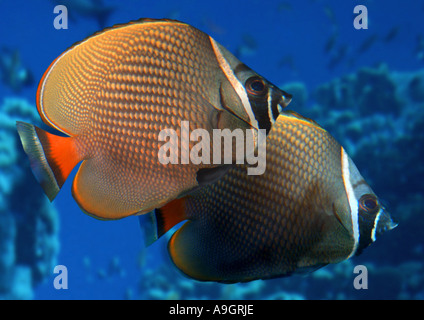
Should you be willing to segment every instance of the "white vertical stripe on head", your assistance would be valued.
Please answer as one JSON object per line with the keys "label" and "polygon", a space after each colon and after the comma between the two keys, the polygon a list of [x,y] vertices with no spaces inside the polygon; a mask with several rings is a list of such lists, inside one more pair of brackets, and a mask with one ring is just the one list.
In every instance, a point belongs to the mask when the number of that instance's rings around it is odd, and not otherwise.
{"label": "white vertical stripe on head", "polygon": [[374,220],[374,224],[371,235],[371,238],[373,242],[376,240],[376,231],[379,220],[383,210],[382,211],[381,207],[375,219]]}
{"label": "white vertical stripe on head", "polygon": [[348,258],[349,258],[355,254],[359,241],[359,234],[358,211],[358,201],[355,196],[354,191],[350,179],[349,158],[343,147],[341,147],[342,172],[342,175],[345,188],[349,204],[351,215],[353,231],[354,243],[353,249]]}
{"label": "white vertical stripe on head", "polygon": [[268,97],[267,101],[268,105],[268,114],[271,125],[275,123],[275,119],[273,118],[272,105],[272,91],[270,90],[268,90]]}
{"label": "white vertical stripe on head", "polygon": [[215,54],[217,58],[221,68],[238,95],[248,116],[250,120],[250,124],[257,129],[259,129],[259,125],[254,115],[251,107],[250,102],[244,87],[235,75],[231,67],[223,55],[218,45],[213,38],[209,37]]}
{"label": "white vertical stripe on head", "polygon": [[283,108],[279,103],[277,106],[279,114],[280,113],[284,112],[283,111]]}

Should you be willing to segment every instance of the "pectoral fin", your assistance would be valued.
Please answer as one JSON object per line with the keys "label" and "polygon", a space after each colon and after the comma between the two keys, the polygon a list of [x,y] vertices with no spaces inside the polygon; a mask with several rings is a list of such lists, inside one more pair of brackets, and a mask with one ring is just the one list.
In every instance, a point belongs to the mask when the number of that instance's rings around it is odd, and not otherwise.
{"label": "pectoral fin", "polygon": [[224,176],[231,167],[233,165],[222,165],[217,167],[211,168],[204,168],[197,171],[197,175],[196,178],[198,183],[201,187],[205,185],[213,183],[217,181]]}

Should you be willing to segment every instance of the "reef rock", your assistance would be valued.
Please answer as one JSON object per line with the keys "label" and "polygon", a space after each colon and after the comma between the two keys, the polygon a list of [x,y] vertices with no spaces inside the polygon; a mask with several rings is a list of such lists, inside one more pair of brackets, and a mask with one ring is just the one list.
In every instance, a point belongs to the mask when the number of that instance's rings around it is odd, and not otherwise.
{"label": "reef rock", "polygon": [[396,93],[397,84],[396,80],[390,72],[387,66],[383,64],[378,68],[362,68],[357,73],[348,75],[335,79],[328,83],[319,86],[314,95],[316,101],[319,105],[328,107],[332,110],[344,110],[348,109],[357,111],[361,116],[365,116],[376,113],[389,113],[398,114],[402,106],[402,98]]}

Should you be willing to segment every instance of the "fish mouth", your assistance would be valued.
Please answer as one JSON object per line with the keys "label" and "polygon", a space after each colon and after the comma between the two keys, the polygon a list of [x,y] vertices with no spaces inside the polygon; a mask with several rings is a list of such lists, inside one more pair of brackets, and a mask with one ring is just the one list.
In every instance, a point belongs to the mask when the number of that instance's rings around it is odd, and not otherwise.
{"label": "fish mouth", "polygon": [[290,94],[284,91],[281,92],[283,92],[280,103],[278,104],[283,108],[284,108],[288,106],[292,100],[293,96]]}
{"label": "fish mouth", "polygon": [[392,218],[389,212],[383,207],[382,207],[377,215],[375,223],[375,225],[372,236],[373,240],[374,240],[380,236],[384,233],[393,229],[397,227],[398,223],[392,219]]}

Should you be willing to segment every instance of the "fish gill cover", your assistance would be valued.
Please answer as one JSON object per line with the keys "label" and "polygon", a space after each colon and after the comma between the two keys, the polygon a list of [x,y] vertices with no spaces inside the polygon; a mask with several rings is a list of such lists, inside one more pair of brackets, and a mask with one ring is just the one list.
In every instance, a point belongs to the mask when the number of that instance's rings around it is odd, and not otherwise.
{"label": "fish gill cover", "polygon": [[[424,299],[423,194],[422,183],[424,176],[424,37],[422,29],[423,1],[398,2],[392,1],[365,3],[369,15],[368,29],[358,30],[353,26],[355,1],[269,1],[265,7],[260,1],[219,1],[195,3],[188,1],[85,1],[0,2],[0,48],[0,177],[0,298],[5,299],[331,299]],[[15,130],[15,120],[37,123],[35,103],[36,84],[51,61],[71,45],[106,26],[137,19],[142,17],[178,19],[191,24],[210,34],[247,64],[294,96],[290,108],[316,121],[332,134],[345,148],[371,186],[384,201],[399,224],[398,228],[378,241],[360,256],[336,265],[327,266],[305,277],[293,277],[231,285],[197,282],[182,276],[168,260],[165,241],[160,241],[148,249],[144,249],[137,220],[130,217],[120,221],[104,223],[82,215],[70,196],[70,185],[65,183],[65,189],[51,206],[31,174]],[[359,265],[366,266],[370,282],[367,289],[358,290],[354,288],[355,268]],[[67,29],[55,29],[54,21],[59,12],[53,9],[58,5],[65,5],[69,14]],[[54,284],[58,274],[56,265],[66,266],[69,277],[68,289],[57,289]]]}

